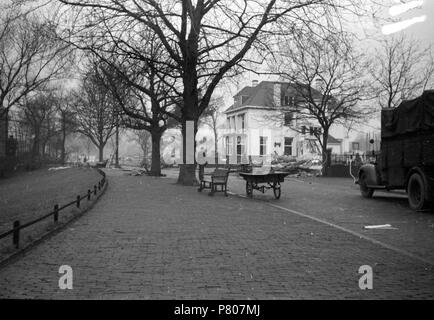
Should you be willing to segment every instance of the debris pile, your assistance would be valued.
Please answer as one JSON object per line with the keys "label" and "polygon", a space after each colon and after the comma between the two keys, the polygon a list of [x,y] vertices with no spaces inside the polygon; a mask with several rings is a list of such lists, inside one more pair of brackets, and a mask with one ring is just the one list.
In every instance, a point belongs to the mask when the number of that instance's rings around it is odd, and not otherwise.
{"label": "debris pile", "polygon": [[61,166],[59,167],[52,167],[47,170],[50,171],[56,171],[68,169],[72,168],[69,166]]}
{"label": "debris pile", "polygon": [[303,160],[299,160],[299,161],[285,157],[280,157],[273,161],[272,164],[273,169],[277,171],[287,172],[290,173],[290,176],[297,177],[308,177],[317,176],[321,175],[322,165],[320,160],[316,159]]}

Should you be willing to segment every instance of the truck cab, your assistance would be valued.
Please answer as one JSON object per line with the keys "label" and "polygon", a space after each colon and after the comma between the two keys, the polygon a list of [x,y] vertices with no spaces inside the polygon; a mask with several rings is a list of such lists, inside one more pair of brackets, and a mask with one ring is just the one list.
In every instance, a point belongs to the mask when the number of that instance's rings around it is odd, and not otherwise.
{"label": "truck cab", "polygon": [[359,169],[357,182],[363,197],[371,198],[376,190],[405,190],[408,195],[409,206],[414,210],[423,210],[434,202],[434,90],[424,91],[421,96],[415,99],[403,102],[395,109],[383,109],[381,113],[381,151],[374,162],[364,165]]}

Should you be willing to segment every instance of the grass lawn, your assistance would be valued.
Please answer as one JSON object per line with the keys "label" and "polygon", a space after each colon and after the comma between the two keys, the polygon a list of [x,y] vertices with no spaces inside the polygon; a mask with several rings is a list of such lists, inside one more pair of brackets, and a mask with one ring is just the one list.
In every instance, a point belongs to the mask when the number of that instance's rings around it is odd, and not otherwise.
{"label": "grass lawn", "polygon": [[10,178],[0,179],[0,234],[10,229],[14,220],[20,220],[21,224],[25,223],[52,211],[55,204],[63,205],[75,200],[77,195],[83,195],[96,184],[102,177],[95,169],[81,167],[83,168],[70,168],[62,170],[52,171],[44,169],[28,172],[24,172]]}

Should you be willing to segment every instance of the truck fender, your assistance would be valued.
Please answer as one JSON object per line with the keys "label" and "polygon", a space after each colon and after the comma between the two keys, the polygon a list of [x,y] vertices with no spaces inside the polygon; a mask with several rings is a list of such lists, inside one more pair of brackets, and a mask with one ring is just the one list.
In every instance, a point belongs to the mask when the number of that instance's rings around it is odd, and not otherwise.
{"label": "truck fender", "polygon": [[379,185],[379,181],[378,181],[376,169],[375,165],[371,164],[365,164],[359,169],[358,178],[360,180],[362,174],[365,174],[367,179],[367,181],[366,179],[367,185],[375,186]]}

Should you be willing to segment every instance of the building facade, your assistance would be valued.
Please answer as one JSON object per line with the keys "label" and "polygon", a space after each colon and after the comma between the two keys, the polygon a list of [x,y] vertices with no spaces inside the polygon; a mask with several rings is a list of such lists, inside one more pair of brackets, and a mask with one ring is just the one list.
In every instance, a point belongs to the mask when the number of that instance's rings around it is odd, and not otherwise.
{"label": "building facade", "polygon": [[[237,162],[242,161],[243,155],[258,157],[267,157],[286,156],[298,159],[310,159],[320,157],[321,151],[316,136],[321,133],[321,127],[312,121],[297,119],[297,112],[284,112],[282,107],[290,107],[294,108],[297,100],[297,90],[292,83],[264,81],[259,83],[255,82],[250,86],[244,88],[234,96],[234,104],[227,109],[224,113],[226,117],[225,131],[222,148],[226,156],[237,158]],[[329,136],[328,147],[332,149],[332,153],[342,153],[342,140]],[[302,108],[302,104],[296,106]],[[312,88],[319,95],[321,94]]]}

